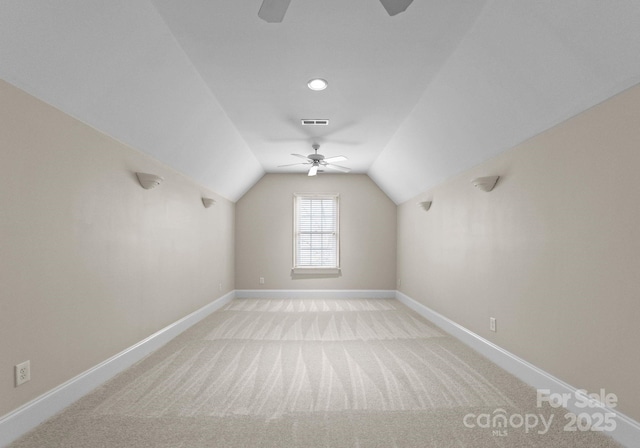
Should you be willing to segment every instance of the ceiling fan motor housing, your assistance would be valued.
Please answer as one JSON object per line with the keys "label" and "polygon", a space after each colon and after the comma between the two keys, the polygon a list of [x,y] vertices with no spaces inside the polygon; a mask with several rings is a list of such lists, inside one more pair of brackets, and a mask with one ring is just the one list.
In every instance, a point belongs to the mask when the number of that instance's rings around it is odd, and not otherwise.
{"label": "ceiling fan motor housing", "polygon": [[323,160],[325,155],[319,154],[317,152],[320,147],[319,143],[318,145],[316,142],[315,144],[311,145],[315,152],[315,154],[311,154],[307,157],[314,162],[314,164]]}

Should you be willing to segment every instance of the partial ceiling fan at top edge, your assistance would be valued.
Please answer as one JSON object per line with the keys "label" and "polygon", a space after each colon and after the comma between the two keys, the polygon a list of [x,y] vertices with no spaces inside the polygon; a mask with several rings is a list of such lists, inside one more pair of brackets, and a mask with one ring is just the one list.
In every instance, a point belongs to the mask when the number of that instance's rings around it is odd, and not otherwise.
{"label": "partial ceiling fan at top edge", "polygon": [[390,16],[394,16],[405,11],[411,4],[413,0],[379,0],[387,12]]}
{"label": "partial ceiling fan at top edge", "polygon": [[258,13],[258,16],[265,21],[269,23],[280,23],[283,19],[289,6],[291,0],[263,0],[263,2]]}
{"label": "partial ceiling fan at top edge", "polygon": [[[263,0],[258,15],[261,19],[269,23],[279,23],[283,20],[289,6],[291,0]],[[411,4],[413,0],[379,0],[382,5],[390,16],[394,16],[405,11]]]}

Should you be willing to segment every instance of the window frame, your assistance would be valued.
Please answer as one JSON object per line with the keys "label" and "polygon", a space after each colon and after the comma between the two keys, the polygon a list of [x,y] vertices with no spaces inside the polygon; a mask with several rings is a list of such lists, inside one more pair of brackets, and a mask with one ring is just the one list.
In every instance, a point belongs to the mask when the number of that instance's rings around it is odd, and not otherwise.
{"label": "window frame", "polygon": [[[339,193],[294,193],[293,198],[293,262],[292,273],[297,274],[322,275],[329,275],[340,274],[341,270],[340,263],[340,197]],[[335,246],[336,248],[335,265],[329,266],[310,266],[298,264],[299,224],[299,201],[303,199],[329,199],[335,201]]]}

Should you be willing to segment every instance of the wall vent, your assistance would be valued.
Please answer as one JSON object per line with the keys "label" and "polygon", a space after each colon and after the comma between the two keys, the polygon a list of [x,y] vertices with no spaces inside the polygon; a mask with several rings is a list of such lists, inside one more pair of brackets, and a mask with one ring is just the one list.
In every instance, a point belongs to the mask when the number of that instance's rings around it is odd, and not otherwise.
{"label": "wall vent", "polygon": [[327,119],[301,119],[301,124],[304,126],[325,126],[329,124],[329,120]]}

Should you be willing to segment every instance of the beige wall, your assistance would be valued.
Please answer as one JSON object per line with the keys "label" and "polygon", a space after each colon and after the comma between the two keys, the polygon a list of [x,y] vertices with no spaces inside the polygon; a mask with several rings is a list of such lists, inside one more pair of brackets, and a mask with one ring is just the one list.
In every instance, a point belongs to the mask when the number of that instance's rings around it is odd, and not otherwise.
{"label": "beige wall", "polygon": [[[469,329],[576,387],[597,393],[601,387],[619,396],[619,410],[640,421],[640,184],[638,180],[640,165],[640,87],[636,87],[401,205],[398,211],[398,276],[402,292]],[[494,191],[485,194],[469,184],[472,178],[485,175],[502,175]],[[433,199],[432,209],[427,214],[415,205],[421,199]],[[497,333],[488,332],[490,315],[497,318]]]}
{"label": "beige wall", "polygon": [[[0,82],[0,415],[4,414],[143,339],[233,289],[234,204],[207,191],[185,177],[148,157],[121,144],[5,83]],[[13,365],[26,360],[31,360],[32,380],[18,388],[14,388]],[[141,188],[135,176],[136,171],[151,172],[165,177],[164,183],[153,191]],[[219,201],[214,207],[205,210],[200,199],[203,193]]]}
{"label": "beige wall", "polygon": [[[236,205],[236,288],[243,289],[395,289],[396,221],[396,206],[366,175],[350,174],[325,174],[310,178],[304,174],[266,174]],[[340,244],[342,275],[338,277],[291,278],[292,262],[293,193],[340,193]],[[265,285],[259,285],[259,277],[265,277]]]}

